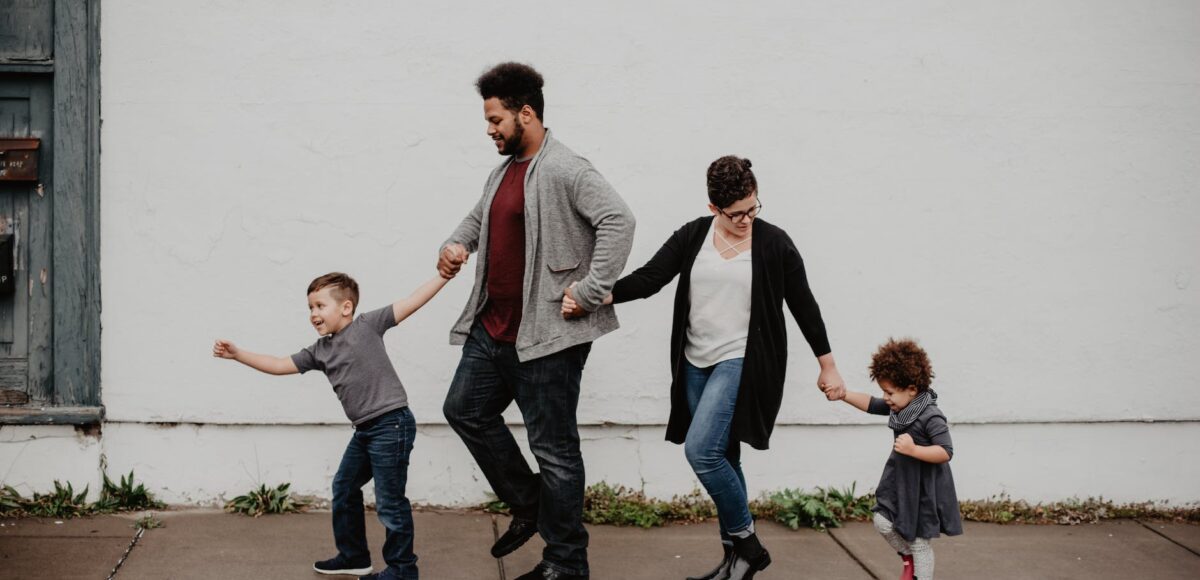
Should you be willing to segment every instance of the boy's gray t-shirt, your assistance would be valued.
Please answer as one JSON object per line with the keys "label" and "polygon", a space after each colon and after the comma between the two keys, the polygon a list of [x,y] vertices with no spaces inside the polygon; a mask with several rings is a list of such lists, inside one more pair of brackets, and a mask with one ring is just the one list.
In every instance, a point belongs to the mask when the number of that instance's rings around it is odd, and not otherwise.
{"label": "boy's gray t-shirt", "polygon": [[393,410],[407,406],[406,392],[387,354],[382,338],[385,332],[396,325],[392,305],[361,314],[338,333],[321,337],[317,342],[290,357],[300,373],[318,369],[327,376],[348,418],[357,425]]}

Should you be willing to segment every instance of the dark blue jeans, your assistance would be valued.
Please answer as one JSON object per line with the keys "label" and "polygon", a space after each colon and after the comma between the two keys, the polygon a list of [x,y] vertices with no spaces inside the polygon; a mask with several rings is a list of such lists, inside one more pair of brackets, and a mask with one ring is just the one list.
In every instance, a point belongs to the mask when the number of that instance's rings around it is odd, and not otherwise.
{"label": "dark blue jeans", "polygon": [[685,439],[685,454],[689,463],[716,506],[722,539],[729,541],[729,532],[739,532],[748,528],[753,521],[749,509],[745,479],[740,463],[740,443],[730,443],[730,433],[741,379],[743,358],[738,358],[721,362],[707,368],[698,368],[685,359],[683,363],[688,404],[692,415],[692,421]]}
{"label": "dark blue jeans", "polygon": [[[444,405],[445,417],[469,449],[498,498],[510,506],[515,516],[535,520],[545,544],[542,565],[570,574],[588,574],[587,553],[588,535],[582,523],[583,500],[585,480],[576,416],[582,371],[591,348],[590,342],[536,359],[520,363],[513,344],[494,341],[480,323],[475,324],[463,348],[462,356]],[[531,471],[501,413],[515,400],[526,426],[530,448],[539,466],[540,476]]]}
{"label": "dark blue jeans", "polygon": [[406,407],[388,413],[356,429],[346,449],[333,482],[333,528],[335,543],[340,555],[352,561],[370,561],[370,555],[366,535],[362,486],[374,478],[377,516],[386,529],[383,556],[391,573],[403,579],[418,579],[417,557],[413,550],[414,527],[410,503],[405,494],[409,462],[416,431],[415,420],[410,410]]}

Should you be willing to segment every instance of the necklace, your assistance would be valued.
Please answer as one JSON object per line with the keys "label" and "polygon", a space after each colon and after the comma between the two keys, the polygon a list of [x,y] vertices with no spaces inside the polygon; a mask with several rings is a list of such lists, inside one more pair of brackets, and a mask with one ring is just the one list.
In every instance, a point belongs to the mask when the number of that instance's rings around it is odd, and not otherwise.
{"label": "necklace", "polygon": [[742,245],[752,240],[752,236],[748,236],[737,243],[731,243],[722,236],[719,230],[714,230],[719,241],[725,244],[725,248],[721,249],[718,253],[723,254],[732,250],[737,255],[743,252],[743,250],[737,248]]}

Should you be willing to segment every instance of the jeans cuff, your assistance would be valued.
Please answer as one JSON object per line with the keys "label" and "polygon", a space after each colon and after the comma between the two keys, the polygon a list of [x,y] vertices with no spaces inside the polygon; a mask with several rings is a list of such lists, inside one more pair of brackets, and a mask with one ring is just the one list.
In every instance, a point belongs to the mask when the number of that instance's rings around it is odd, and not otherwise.
{"label": "jeans cuff", "polygon": [[545,560],[543,560],[540,565],[547,568],[566,574],[581,576],[590,576],[589,568],[573,568]]}

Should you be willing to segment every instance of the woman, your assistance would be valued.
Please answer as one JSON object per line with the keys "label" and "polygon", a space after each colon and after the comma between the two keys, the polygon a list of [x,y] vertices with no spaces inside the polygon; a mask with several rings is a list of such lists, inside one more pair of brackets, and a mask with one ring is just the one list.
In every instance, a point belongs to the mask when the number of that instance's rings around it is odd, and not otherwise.
{"label": "woman", "polygon": [[[670,354],[672,373],[671,410],[666,439],[685,446],[686,458],[717,507],[724,553],[723,561],[710,573],[689,580],[748,579],[770,563],[770,557],[755,535],[740,458],[740,442],[765,450],[781,403],[787,355],[787,336],[782,306],[785,301],[821,366],[817,385],[831,401],[840,398],[845,388],[833,358],[819,309],[808,285],[801,256],[789,236],[781,229],[757,218],[762,209],[750,160],[727,155],[711,163],[707,176],[710,215],[695,220],[678,229],[647,264],[619,280],[605,303],[619,303],[654,295],[677,275],[681,278],[676,291]],[[582,315],[568,290],[563,306],[564,316]]]}

